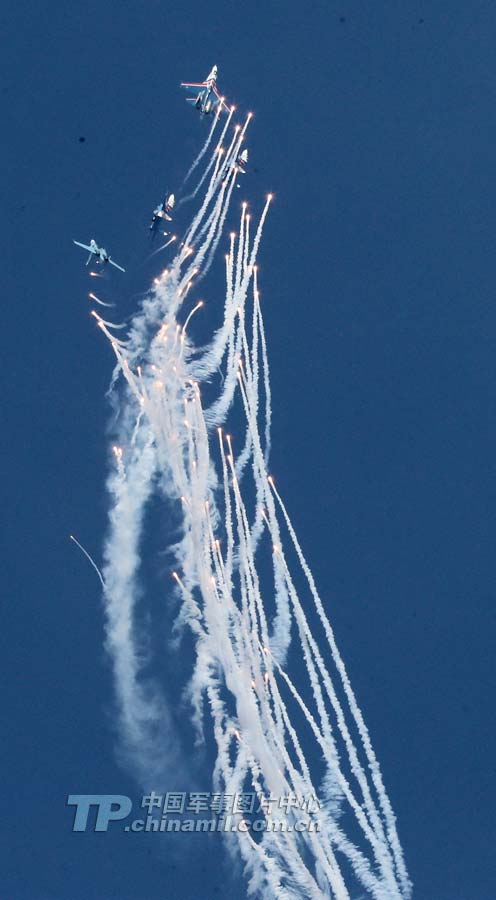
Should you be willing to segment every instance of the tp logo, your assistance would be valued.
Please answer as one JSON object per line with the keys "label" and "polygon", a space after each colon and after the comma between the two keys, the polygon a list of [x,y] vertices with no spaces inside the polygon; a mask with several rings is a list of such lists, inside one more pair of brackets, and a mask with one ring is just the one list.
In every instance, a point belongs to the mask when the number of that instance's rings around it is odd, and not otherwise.
{"label": "tp logo", "polygon": [[109,821],[126,819],[132,808],[132,801],[126,795],[68,795],[67,806],[76,806],[73,828],[74,832],[86,832],[90,807],[95,805],[98,809],[95,825],[94,832],[107,832]]}

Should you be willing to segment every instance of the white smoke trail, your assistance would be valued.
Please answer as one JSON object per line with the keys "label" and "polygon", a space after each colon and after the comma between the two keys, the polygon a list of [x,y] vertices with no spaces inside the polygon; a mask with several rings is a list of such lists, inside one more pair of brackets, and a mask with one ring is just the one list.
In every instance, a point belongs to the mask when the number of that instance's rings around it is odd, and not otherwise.
{"label": "white smoke trail", "polygon": [[[190,201],[196,197],[216,162],[223,152],[223,141],[228,130],[234,110],[232,107],[225,123],[214,152],[198,183],[191,194],[181,198],[178,205],[178,209],[184,203]],[[204,148],[206,150],[210,142],[210,138]],[[199,163],[202,154],[197,158]],[[184,182],[188,181],[189,173]],[[193,167],[190,171],[192,173]],[[217,116],[215,122],[217,122]]]}
{"label": "white smoke trail", "polygon": [[[361,889],[377,900],[409,898],[411,890],[391,808],[374,751],[322,602],[283,501],[267,471],[272,406],[267,349],[257,279],[257,255],[271,199],[269,194],[255,230],[243,204],[238,237],[232,234],[226,261],[226,285],[222,322],[205,347],[197,348],[189,336],[202,301],[190,305],[187,295],[212,264],[228,215],[236,173],[235,163],[250,117],[242,129],[235,127],[226,154],[218,152],[227,132],[227,124],[197,186],[206,185],[205,194],[174,260],[154,285],[133,319],[125,340],[116,339],[112,325],[93,313],[116,354],[117,368],[111,388],[120,411],[113,469],[109,479],[110,521],[103,574],[107,621],[107,647],[113,661],[122,743],[125,755],[145,785],[177,766],[180,754],[172,712],[157,684],[144,675],[149,662],[140,609],[145,597],[140,585],[141,546],[146,537],[145,516],[152,496],[158,498],[179,523],[169,550],[174,559],[173,582],[179,609],[173,628],[171,648],[188,628],[196,644],[187,693],[198,742],[202,740],[208,708],[217,752],[212,781],[215,790],[230,793],[254,791],[265,797],[321,797],[325,807],[307,811],[308,820],[321,830],[238,832],[236,838],[251,893],[268,898],[348,898]],[[291,547],[302,568],[317,624],[327,638],[321,647],[313,631],[307,596],[299,589],[289,561]],[[244,442],[237,457],[227,426],[244,416]],[[217,120],[195,164],[206,154]],[[287,825],[295,824],[296,809],[289,811]],[[282,532],[289,535],[290,550],[284,548]]]}
{"label": "white smoke trail", "polygon": [[101,572],[97,565],[89,553],[75,537],[72,534],[68,536],[79,548],[87,559],[95,571],[98,577],[103,588],[105,589],[105,583]]}
{"label": "white smoke trail", "polygon": [[218,105],[211,127],[204,144],[199,153],[191,165],[185,177],[184,182],[185,184],[187,182],[197,167],[204,156],[211,142],[219,117],[222,106]]}

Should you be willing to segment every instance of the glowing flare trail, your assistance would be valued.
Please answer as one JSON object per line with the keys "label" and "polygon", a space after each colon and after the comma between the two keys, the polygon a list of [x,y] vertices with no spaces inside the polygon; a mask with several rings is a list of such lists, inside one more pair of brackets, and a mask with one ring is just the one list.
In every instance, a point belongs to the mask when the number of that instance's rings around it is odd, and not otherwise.
{"label": "glowing flare trail", "polygon": [[[198,741],[211,729],[217,754],[212,775],[213,790],[233,794],[251,790],[265,797],[318,797],[322,806],[307,812],[308,821],[319,829],[242,831],[228,838],[237,842],[250,892],[255,896],[293,900],[304,898],[347,900],[361,893],[379,900],[406,900],[412,893],[391,806],[374,751],[321,598],[285,506],[268,471],[272,406],[268,354],[258,286],[257,256],[272,197],[270,193],[257,219],[243,202],[237,235],[224,236],[236,175],[235,163],[251,117],[241,126],[231,127],[231,112],[192,197],[205,185],[204,195],[176,255],[151,288],[121,341],[112,333],[116,327],[93,311],[97,324],[110,343],[117,359],[111,389],[118,414],[109,480],[110,520],[102,579],[107,620],[107,649],[113,661],[122,748],[145,788],[156,788],[153,779],[175,769],[186,755],[175,729],[172,701],[184,687]],[[147,621],[142,552],[148,529],[147,514],[153,497],[176,522],[168,551],[172,564],[165,591],[177,610],[168,648],[177,650],[186,631],[190,631],[195,647],[187,686],[174,683],[171,694],[146,676],[150,664],[160,668],[160,659],[143,650],[151,645],[144,631]],[[222,319],[209,341],[199,348],[193,339],[203,301],[190,299],[212,263],[221,240],[228,242],[225,264],[226,289],[221,304],[207,304]],[[218,117],[188,175],[198,166],[211,144]],[[243,422],[239,454],[228,429]],[[287,825],[296,822],[297,810],[288,812]]]}

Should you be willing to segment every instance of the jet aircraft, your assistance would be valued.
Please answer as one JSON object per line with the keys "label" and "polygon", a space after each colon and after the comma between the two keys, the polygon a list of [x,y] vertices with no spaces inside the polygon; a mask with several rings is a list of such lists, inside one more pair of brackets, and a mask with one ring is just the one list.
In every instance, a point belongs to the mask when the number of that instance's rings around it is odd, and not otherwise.
{"label": "jet aircraft", "polygon": [[90,241],[90,245],[86,245],[77,241],[73,240],[74,244],[88,251],[89,255],[86,264],[87,266],[91,260],[95,255],[98,259],[98,261],[104,264],[109,263],[124,273],[125,269],[118,264],[110,257],[108,253],[103,247],[99,247],[93,237]]}
{"label": "jet aircraft", "polygon": [[195,103],[195,107],[203,115],[208,115],[214,111],[219,103],[222,109],[229,111],[224,99],[220,94],[216,85],[218,69],[215,65],[203,83],[181,83],[181,87],[185,88],[188,92],[192,92],[197,96],[188,97],[187,101]]}
{"label": "jet aircraft", "polygon": [[[229,172],[235,171],[237,173],[246,174],[246,167],[248,159],[248,149],[246,148],[239,153],[235,159],[224,168],[224,177],[223,184],[225,183]],[[238,189],[240,186],[238,183],[237,185]]]}
{"label": "jet aircraft", "polygon": [[238,171],[245,175],[246,172],[246,167],[248,160],[248,150],[246,147],[238,156],[234,164]]}
{"label": "jet aircraft", "polygon": [[162,202],[153,212],[150,226],[150,230],[154,233],[161,219],[164,219],[168,221],[172,221],[171,213],[175,203],[175,198],[173,193],[167,194]]}

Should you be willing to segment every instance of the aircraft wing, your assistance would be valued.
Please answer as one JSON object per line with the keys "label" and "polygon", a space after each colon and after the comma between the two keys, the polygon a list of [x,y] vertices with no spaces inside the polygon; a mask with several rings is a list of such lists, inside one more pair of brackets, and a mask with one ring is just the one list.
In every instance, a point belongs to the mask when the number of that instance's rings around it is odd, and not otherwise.
{"label": "aircraft wing", "polygon": [[193,92],[194,96],[186,98],[186,101],[195,103],[198,95],[200,91],[208,90],[210,86],[205,82],[201,83],[181,83],[181,87],[185,89],[186,91]]}
{"label": "aircraft wing", "polygon": [[196,90],[202,88],[206,88],[210,86],[207,82],[204,82],[200,83],[181,83],[180,86],[186,89],[194,89]]}
{"label": "aircraft wing", "polygon": [[78,246],[84,249],[90,253],[93,253],[93,251],[91,247],[75,240],[73,240],[73,243]]}
{"label": "aircraft wing", "polygon": [[108,259],[109,263],[118,269],[123,272],[126,270],[109,257]]}
{"label": "aircraft wing", "polygon": [[223,110],[229,113],[229,108],[225,102],[224,98],[220,94],[216,86],[215,82],[210,81],[206,81],[201,83],[181,83],[181,87],[188,91],[192,91],[195,96],[186,98],[187,101],[191,102],[195,102],[198,95],[201,91],[206,91],[210,92],[214,95],[213,104],[212,104],[214,108],[219,102]]}
{"label": "aircraft wing", "polygon": [[217,99],[217,100],[221,105],[222,109],[226,111],[227,112],[231,111],[230,110],[225,101],[225,97],[221,96],[215,84],[212,87],[212,89]]}

